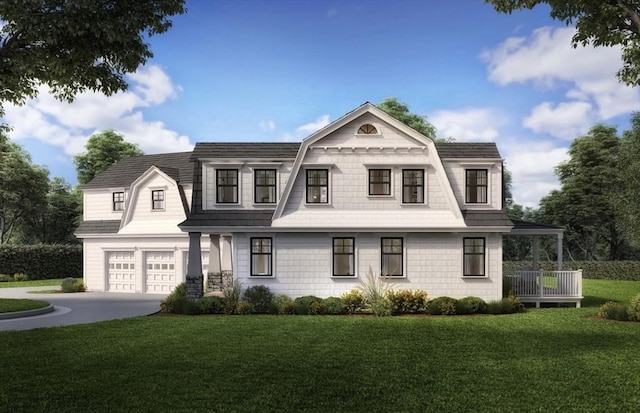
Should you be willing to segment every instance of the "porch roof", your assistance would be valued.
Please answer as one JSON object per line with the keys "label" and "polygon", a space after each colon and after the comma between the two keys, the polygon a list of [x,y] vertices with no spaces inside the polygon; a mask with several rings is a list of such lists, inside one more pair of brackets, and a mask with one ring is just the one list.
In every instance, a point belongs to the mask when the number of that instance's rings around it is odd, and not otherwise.
{"label": "porch roof", "polygon": [[120,227],[121,220],[92,220],[90,221],[82,221],[77,229],[76,228],[75,234],[79,235],[90,234],[113,234],[117,233]]}
{"label": "porch roof", "polygon": [[513,222],[514,226],[510,233],[506,235],[562,235],[565,230],[561,227],[549,224],[545,224],[511,218],[512,223]]}
{"label": "porch roof", "polygon": [[232,211],[218,211],[195,213],[190,215],[188,219],[177,225],[181,228],[188,227],[254,227],[270,227],[273,214],[273,210],[249,210],[239,211],[234,210]]}

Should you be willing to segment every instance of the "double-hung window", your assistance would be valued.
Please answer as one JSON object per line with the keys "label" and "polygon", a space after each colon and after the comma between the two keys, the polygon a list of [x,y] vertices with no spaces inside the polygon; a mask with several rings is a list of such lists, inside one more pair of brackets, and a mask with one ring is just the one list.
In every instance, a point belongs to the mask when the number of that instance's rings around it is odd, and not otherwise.
{"label": "double-hung window", "polygon": [[355,238],[333,238],[333,276],[355,276]]}
{"label": "double-hung window", "polygon": [[306,202],[313,204],[326,204],[329,202],[328,197],[328,186],[329,184],[328,169],[306,169]]}
{"label": "double-hung window", "polygon": [[384,276],[403,276],[403,238],[381,238],[381,274]]}
{"label": "double-hung window", "polygon": [[391,169],[369,169],[369,195],[391,195]]}
{"label": "double-hung window", "polygon": [[463,256],[463,276],[485,276],[485,238],[477,237],[463,238],[463,247],[464,251]]}
{"label": "double-hung window", "polygon": [[216,169],[216,203],[238,203],[238,169]]}
{"label": "double-hung window", "polygon": [[272,238],[260,237],[253,237],[250,239],[251,247],[251,276],[272,276]]}
{"label": "double-hung window", "polygon": [[276,203],[276,169],[256,169],[254,172],[254,202],[262,204],[263,203]]}
{"label": "double-hung window", "polygon": [[465,202],[470,204],[477,203],[487,203],[488,181],[488,169],[466,169],[466,183]]}
{"label": "double-hung window", "polygon": [[152,190],[152,210],[156,211],[157,210],[164,210],[165,203],[164,190]]}
{"label": "double-hung window", "polygon": [[114,192],[112,195],[112,210],[115,211],[123,211],[124,209],[124,192]]}
{"label": "double-hung window", "polygon": [[424,170],[420,169],[405,169],[402,171],[403,187],[403,194],[402,203],[424,203]]}

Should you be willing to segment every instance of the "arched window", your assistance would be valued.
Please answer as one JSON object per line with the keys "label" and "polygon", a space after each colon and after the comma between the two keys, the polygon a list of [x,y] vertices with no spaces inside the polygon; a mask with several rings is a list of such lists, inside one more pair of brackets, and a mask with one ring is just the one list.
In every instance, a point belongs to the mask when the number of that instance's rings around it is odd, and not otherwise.
{"label": "arched window", "polygon": [[378,134],[378,132],[374,125],[368,124],[364,124],[358,129],[357,134],[364,134],[369,135]]}

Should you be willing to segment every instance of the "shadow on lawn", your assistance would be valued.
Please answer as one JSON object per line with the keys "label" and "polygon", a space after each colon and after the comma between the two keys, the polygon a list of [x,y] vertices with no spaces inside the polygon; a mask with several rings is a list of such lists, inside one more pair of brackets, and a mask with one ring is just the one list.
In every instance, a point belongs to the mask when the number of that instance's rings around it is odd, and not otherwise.
{"label": "shadow on lawn", "polygon": [[606,302],[611,301],[616,301],[618,300],[614,300],[603,297],[599,297],[595,296],[585,295],[584,298],[581,303],[582,307],[599,307]]}

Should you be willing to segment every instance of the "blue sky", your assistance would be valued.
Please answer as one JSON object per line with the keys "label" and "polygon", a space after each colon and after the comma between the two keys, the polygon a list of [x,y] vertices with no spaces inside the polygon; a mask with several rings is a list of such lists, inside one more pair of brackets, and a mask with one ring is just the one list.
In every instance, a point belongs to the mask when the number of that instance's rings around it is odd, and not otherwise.
{"label": "blue sky", "polygon": [[620,65],[619,50],[608,48],[571,48],[569,41],[574,29],[550,19],[546,7],[502,16],[480,0],[359,0],[341,1],[305,0],[221,1],[189,0],[187,14],[174,18],[174,27],[165,34],[148,39],[156,56],[129,78],[130,90],[110,97],[85,92],[72,104],[56,102],[43,87],[39,96],[21,107],[7,105],[5,121],[15,127],[9,136],[31,153],[35,163],[47,165],[52,175],[77,183],[72,156],[82,151],[90,134],[109,128],[117,129],[147,153],[183,151],[202,141],[298,141],[365,102],[378,103],[388,97],[395,97],[436,125],[440,136],[462,142],[495,141],[513,174],[515,201],[532,207],[557,184],[552,168],[564,159],[571,140],[599,122],[627,129],[631,113],[640,109],[640,91],[618,84],[614,76]]}

